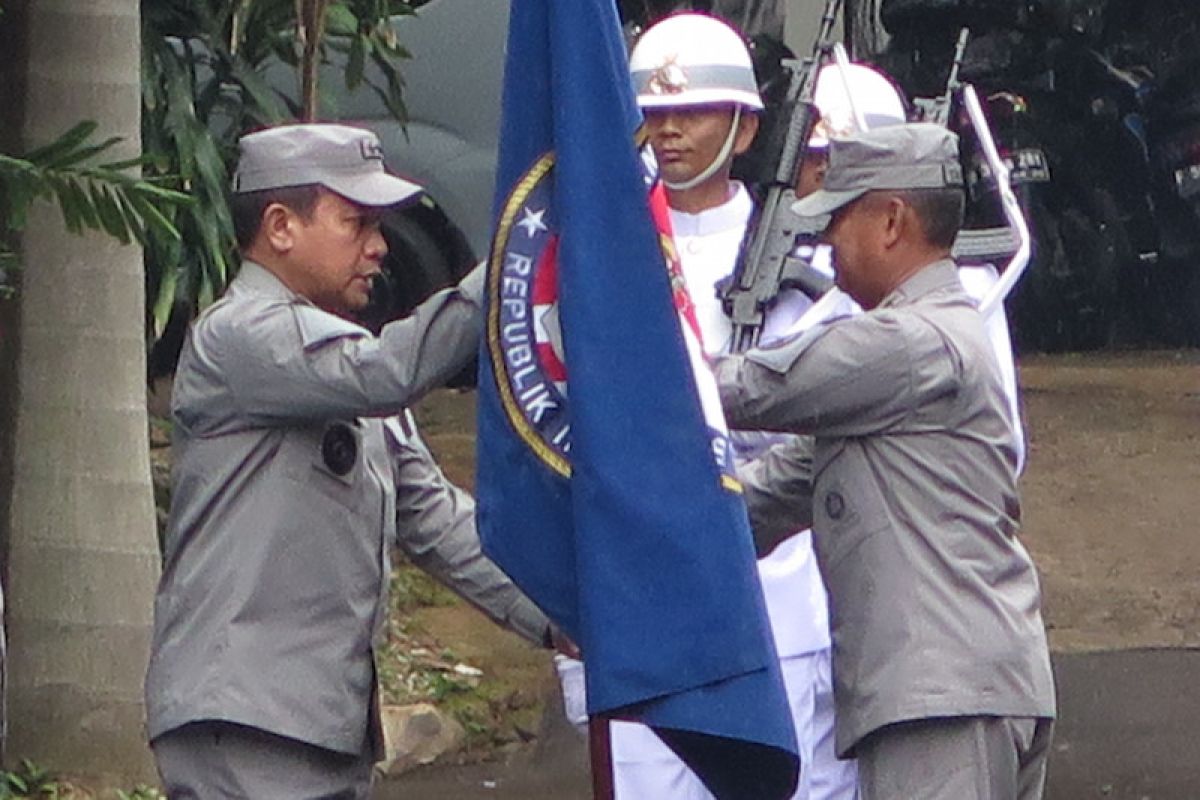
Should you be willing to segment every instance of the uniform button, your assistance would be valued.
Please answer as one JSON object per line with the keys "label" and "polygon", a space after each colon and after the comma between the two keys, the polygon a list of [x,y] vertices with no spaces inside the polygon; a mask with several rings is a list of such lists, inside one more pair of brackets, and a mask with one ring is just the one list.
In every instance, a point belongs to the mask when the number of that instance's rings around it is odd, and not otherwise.
{"label": "uniform button", "polygon": [[357,444],[355,435],[348,425],[341,423],[332,423],[326,430],[323,437],[321,447],[322,457],[327,468],[336,475],[341,476],[347,475],[353,468],[357,460]]}
{"label": "uniform button", "polygon": [[841,518],[845,511],[845,502],[843,497],[840,493],[834,492],[830,492],[825,495],[824,503],[827,515],[833,520],[837,520]]}
{"label": "uniform button", "polygon": [[698,254],[701,250],[701,243],[694,239],[687,241],[685,248],[689,254]]}

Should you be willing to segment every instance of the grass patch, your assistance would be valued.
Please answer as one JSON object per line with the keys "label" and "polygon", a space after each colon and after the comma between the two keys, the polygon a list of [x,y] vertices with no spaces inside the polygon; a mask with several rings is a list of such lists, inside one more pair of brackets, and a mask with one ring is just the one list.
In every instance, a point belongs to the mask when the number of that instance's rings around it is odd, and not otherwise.
{"label": "grass patch", "polygon": [[398,557],[392,576],[390,604],[385,641],[378,653],[377,661],[382,697],[385,703],[399,705],[426,702],[434,705],[457,720],[467,732],[466,751],[490,751],[510,743],[529,740],[537,730],[541,709],[535,693],[520,683],[513,683],[502,670],[481,669],[453,648],[444,644],[419,620],[419,612],[426,609],[452,609],[455,614],[477,614],[451,592],[409,562]]}

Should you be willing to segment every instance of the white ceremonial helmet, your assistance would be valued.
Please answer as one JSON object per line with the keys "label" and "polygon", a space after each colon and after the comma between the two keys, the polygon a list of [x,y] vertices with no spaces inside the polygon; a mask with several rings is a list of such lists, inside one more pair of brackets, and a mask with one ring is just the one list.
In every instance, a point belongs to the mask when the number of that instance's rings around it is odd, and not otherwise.
{"label": "white ceremonial helmet", "polygon": [[862,64],[850,63],[840,66],[836,63],[828,63],[819,72],[814,94],[814,103],[819,111],[820,117],[809,140],[809,147],[816,148],[828,147],[830,139],[843,137],[859,132],[859,118],[865,123],[867,129],[906,122],[906,113],[904,103],[898,91],[890,81],[877,71]]}
{"label": "white ceremonial helmet", "polygon": [[751,58],[743,38],[726,23],[709,15],[697,13],[680,13],[668,17],[648,29],[637,41],[630,56],[630,72],[638,104],[643,111],[693,106],[730,105],[734,111],[730,128],[721,150],[706,168],[688,180],[679,182],[663,181],[669,189],[680,191],[691,189],[712,177],[731,159],[743,109],[757,112],[763,109]]}
{"label": "white ceremonial helmet", "polygon": [[751,59],[743,38],[730,26],[716,17],[699,13],[679,13],[665,18],[647,30],[636,42],[630,57],[630,70],[639,106],[643,108],[730,104],[758,111],[763,108]]}

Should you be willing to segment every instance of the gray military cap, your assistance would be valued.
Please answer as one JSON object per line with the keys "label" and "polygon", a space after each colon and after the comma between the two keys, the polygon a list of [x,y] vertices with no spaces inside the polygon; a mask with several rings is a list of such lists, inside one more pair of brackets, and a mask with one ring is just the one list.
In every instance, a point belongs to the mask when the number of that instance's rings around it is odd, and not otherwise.
{"label": "gray military cap", "polygon": [[930,123],[909,123],[880,127],[831,141],[828,167],[822,188],[792,204],[793,213],[803,217],[817,217],[829,214],[874,189],[931,189],[962,186],[962,172],[958,157],[958,137],[944,127]]}
{"label": "gray military cap", "polygon": [[243,136],[239,141],[240,155],[232,190],[238,194],[285,187],[319,184],[356,203],[367,206],[389,206],[410,198],[422,191],[420,186],[385,173],[382,148],[376,135],[371,131],[346,125],[315,123],[282,125]]}

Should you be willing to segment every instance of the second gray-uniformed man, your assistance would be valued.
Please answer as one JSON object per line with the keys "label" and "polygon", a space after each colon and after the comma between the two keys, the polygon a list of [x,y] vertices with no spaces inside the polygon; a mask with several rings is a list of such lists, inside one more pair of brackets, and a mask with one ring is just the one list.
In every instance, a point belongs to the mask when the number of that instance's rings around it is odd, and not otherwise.
{"label": "second gray-uniformed man", "polygon": [[949,250],[963,214],[955,135],[936,125],[913,124],[880,128],[832,143],[825,189],[797,203],[797,213],[833,215],[825,236],[833,246],[837,281],[867,312],[829,324],[777,347],[719,360],[716,371],[731,425],[814,435],[812,463],[801,452],[775,453],[748,472],[751,506],[777,518],[790,512],[753,492],[754,480],[803,487],[811,465],[811,494],[791,510],[801,519],[811,512],[818,558],[830,594],[838,753],[858,756],[863,800],[927,798],[1009,800],[1041,797],[1055,702],[1036,571],[1017,535],[1020,511],[1009,408],[982,318],[960,284]]}
{"label": "second gray-uniformed man", "polygon": [[347,318],[363,307],[386,247],[378,226],[382,209],[415,193],[418,188],[385,173],[377,139],[367,131],[335,125],[294,125],[244,136],[232,203],[244,262],[225,296],[196,321],[181,356],[173,394],[173,492],[146,690],[149,734],[167,794],[173,798],[252,798],[256,800],[367,797],[373,763],[380,754],[374,642],[386,613],[390,547],[394,544],[500,622],[540,642],[548,621],[479,550],[471,499],[445,480],[403,408],[459,370],[479,346],[481,270],[420,306],[412,316],[385,326],[378,339]]}

